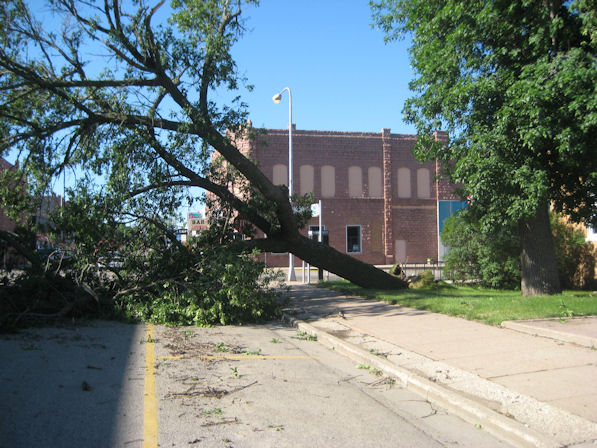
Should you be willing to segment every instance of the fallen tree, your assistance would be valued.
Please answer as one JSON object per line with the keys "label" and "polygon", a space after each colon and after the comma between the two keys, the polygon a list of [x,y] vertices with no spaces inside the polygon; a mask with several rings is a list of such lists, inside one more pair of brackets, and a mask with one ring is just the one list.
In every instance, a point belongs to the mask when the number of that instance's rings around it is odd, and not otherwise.
{"label": "fallen tree", "polygon": [[[78,197],[79,216],[86,214],[86,207],[105,207],[106,220],[122,226],[132,222],[164,231],[166,220],[185,203],[195,201],[197,188],[206,190],[265,233],[269,238],[230,243],[228,248],[245,254],[254,249],[293,253],[309,263],[339,275],[363,287],[400,288],[407,286],[403,281],[354,258],[306,238],[299,233],[304,218],[294,212],[285,187],[276,186],[236,147],[232,136],[248,132],[246,106],[237,98],[223,105],[213,102],[213,92],[225,91],[232,92],[248,87],[231,57],[230,49],[243,33],[242,9],[255,1],[222,1],[174,0],[169,8],[163,0],[150,4],[146,2],[52,0],[47,3],[53,20],[39,16],[44,8],[33,10],[23,1],[18,0],[0,5],[2,48],[0,52],[0,126],[2,133],[0,152],[17,151],[20,162],[19,169],[26,174],[31,196],[39,196],[68,169],[79,174],[79,183],[69,192],[72,198]],[[238,195],[228,173],[217,174],[210,161],[214,150],[221,154],[230,170],[252,189],[252,195]],[[104,238],[101,234],[89,233],[90,242]],[[81,227],[70,232],[88,229],[84,222]]]}

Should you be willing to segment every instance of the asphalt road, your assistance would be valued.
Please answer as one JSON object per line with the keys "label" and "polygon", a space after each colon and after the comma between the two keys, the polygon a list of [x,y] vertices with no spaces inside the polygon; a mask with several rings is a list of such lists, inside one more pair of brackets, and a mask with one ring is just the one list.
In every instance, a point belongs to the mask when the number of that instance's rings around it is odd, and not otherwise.
{"label": "asphalt road", "polygon": [[26,331],[19,335],[0,336],[0,447],[151,447],[445,447],[507,447],[484,431],[430,405],[427,401],[363,365],[357,366],[350,360],[291,328],[278,323],[260,326],[198,328],[127,325],[99,321],[88,325]]}

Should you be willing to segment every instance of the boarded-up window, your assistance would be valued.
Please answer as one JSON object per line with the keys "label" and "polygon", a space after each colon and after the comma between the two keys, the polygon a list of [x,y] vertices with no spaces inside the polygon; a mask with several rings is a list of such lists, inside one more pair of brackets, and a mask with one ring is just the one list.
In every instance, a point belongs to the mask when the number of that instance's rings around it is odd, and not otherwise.
{"label": "boarded-up window", "polygon": [[370,241],[371,251],[381,253],[383,250],[382,242],[383,228],[383,224],[381,220],[372,220],[371,225],[371,239]]}
{"label": "boarded-up window", "polygon": [[321,166],[321,196],[325,198],[334,197],[335,195],[335,167],[327,165]]}
{"label": "boarded-up window", "polygon": [[273,181],[274,185],[288,185],[288,170],[286,165],[282,164],[277,164],[273,166]]}
{"label": "boarded-up window", "polygon": [[407,259],[407,247],[406,240],[395,240],[395,259],[397,263],[402,263],[400,264],[406,263]]}
{"label": "boarded-up window", "polygon": [[398,198],[411,198],[411,181],[410,168],[403,167],[398,169]]}
{"label": "boarded-up window", "polygon": [[430,193],[430,173],[429,169],[425,168],[421,168],[417,170],[417,198],[430,198],[431,194]]}
{"label": "boarded-up window", "polygon": [[362,197],[363,193],[362,182],[362,171],[361,167],[355,166],[351,166],[348,170],[348,191],[349,197],[353,197],[355,198]]}
{"label": "boarded-up window", "polygon": [[369,193],[369,197],[374,198],[382,198],[382,181],[381,168],[377,167],[368,167],[368,179]]}
{"label": "boarded-up window", "polygon": [[314,191],[314,167],[311,165],[302,165],[299,170],[300,180],[300,194],[303,195]]}

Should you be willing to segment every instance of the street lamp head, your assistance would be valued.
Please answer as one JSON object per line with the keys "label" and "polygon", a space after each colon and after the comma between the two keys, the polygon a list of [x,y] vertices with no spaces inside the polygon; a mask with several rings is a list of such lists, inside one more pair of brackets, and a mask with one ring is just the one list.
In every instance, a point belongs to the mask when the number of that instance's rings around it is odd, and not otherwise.
{"label": "street lamp head", "polygon": [[282,95],[280,94],[282,93],[277,93],[279,94],[274,95],[272,99],[273,99],[274,103],[278,104],[279,103],[280,103]]}

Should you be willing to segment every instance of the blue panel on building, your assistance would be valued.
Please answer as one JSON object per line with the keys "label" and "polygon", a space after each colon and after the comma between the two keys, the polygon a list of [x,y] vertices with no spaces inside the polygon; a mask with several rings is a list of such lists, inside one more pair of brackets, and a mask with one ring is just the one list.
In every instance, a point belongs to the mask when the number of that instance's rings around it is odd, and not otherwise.
{"label": "blue panel on building", "polygon": [[467,201],[455,201],[439,200],[438,203],[439,227],[440,236],[443,229],[444,222],[448,217],[467,206]]}

